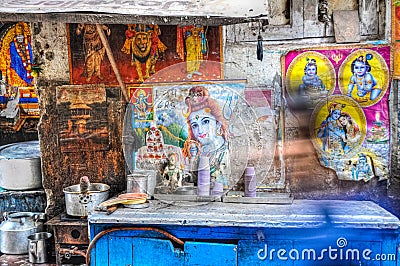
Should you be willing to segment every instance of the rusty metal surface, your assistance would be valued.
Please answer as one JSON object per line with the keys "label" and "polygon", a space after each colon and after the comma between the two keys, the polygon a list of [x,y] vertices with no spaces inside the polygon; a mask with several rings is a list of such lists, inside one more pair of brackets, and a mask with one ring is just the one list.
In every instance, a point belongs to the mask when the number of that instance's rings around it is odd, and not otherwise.
{"label": "rusty metal surface", "polygon": [[123,224],[138,225],[151,224],[155,225],[160,224],[191,226],[239,226],[273,228],[316,228],[327,225],[329,223],[336,227],[345,228],[398,229],[400,224],[399,219],[375,203],[368,201],[317,200],[294,200],[292,205],[248,204],[226,203],[217,202],[200,205],[195,202],[191,207],[189,203],[181,204],[167,204],[157,201],[151,201],[150,208],[134,210],[126,208],[120,208],[110,215],[102,213],[96,212],[88,217],[89,224],[105,223],[108,224]]}
{"label": "rusty metal surface", "polygon": [[57,216],[47,222],[46,225],[50,226],[53,229],[54,237],[56,243],[73,244],[79,245],[82,244],[89,244],[89,240],[87,223],[87,219],[61,220],[61,216]]}

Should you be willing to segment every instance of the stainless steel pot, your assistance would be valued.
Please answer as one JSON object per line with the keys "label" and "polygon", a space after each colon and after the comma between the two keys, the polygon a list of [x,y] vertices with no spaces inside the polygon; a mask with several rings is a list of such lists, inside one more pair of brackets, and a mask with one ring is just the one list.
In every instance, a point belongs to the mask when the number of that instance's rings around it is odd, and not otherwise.
{"label": "stainless steel pot", "polygon": [[12,213],[5,217],[5,221],[0,225],[0,250],[2,253],[15,255],[22,254],[27,254],[29,246],[28,237],[33,234],[42,229],[43,225],[43,218],[44,214],[41,214],[29,212],[18,212],[16,213]]}
{"label": "stainless steel pot", "polygon": [[10,190],[25,190],[38,188],[42,187],[41,163],[39,141],[28,141],[26,142],[22,142],[5,145],[0,147],[0,187]]}
{"label": "stainless steel pot", "polygon": [[100,203],[108,199],[109,195],[110,186],[106,184],[98,183],[91,183],[88,188],[87,192],[81,192],[79,184],[67,187],[63,189],[65,195],[66,211],[68,215],[75,216],[86,216],[92,212]]}

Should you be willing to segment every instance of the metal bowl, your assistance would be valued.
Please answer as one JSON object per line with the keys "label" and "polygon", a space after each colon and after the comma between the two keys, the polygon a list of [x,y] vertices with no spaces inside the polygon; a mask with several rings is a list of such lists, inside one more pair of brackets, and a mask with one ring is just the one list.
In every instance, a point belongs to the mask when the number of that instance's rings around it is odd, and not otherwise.
{"label": "metal bowl", "polygon": [[174,192],[174,194],[183,195],[196,195],[197,193],[197,188],[193,186],[181,186],[183,187],[178,187]]}

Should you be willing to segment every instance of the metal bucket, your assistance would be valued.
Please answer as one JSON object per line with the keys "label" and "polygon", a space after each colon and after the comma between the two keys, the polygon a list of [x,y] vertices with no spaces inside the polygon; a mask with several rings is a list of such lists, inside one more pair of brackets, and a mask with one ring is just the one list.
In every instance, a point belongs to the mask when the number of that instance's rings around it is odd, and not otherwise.
{"label": "metal bucket", "polygon": [[52,234],[47,232],[39,232],[28,236],[29,248],[29,262],[32,263],[46,263],[48,260],[50,248],[49,244],[49,240],[52,236]]}
{"label": "metal bucket", "polygon": [[87,192],[81,192],[79,184],[68,187],[63,189],[65,195],[66,211],[68,215],[75,216],[86,216],[90,213],[102,202],[108,199],[109,195],[110,186],[106,184],[98,183],[91,183],[88,188]]}

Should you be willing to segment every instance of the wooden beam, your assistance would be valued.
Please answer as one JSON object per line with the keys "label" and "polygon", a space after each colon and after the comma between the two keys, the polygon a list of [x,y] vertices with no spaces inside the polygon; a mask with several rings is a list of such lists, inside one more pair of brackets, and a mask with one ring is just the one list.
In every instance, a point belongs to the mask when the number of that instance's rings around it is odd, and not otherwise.
{"label": "wooden beam", "polygon": [[102,24],[96,24],[97,30],[103,45],[105,47],[108,58],[111,64],[113,70],[117,78],[117,79],[122,91],[122,93],[126,102],[129,102],[129,98],[127,94],[126,87],[123,81],[119,71],[112,52],[108,41],[102,28]]}

